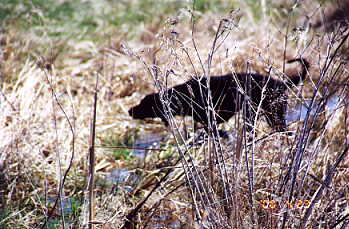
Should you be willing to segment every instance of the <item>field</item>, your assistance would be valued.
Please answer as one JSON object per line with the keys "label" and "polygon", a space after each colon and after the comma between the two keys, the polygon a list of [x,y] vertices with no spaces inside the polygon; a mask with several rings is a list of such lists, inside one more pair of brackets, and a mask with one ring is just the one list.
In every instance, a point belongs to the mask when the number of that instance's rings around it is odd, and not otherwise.
{"label": "field", "polygon": [[[121,1],[99,0],[1,0],[0,6],[0,229],[27,228],[238,228],[349,228],[349,103],[348,79],[349,75],[349,18],[344,12],[349,11],[349,1],[239,0],[226,1],[220,0],[137,0]],[[227,122],[219,125],[211,123],[208,134],[189,117],[167,116],[170,124],[167,128],[160,119],[134,120],[127,111],[139,103],[145,95],[156,92],[164,95],[163,103],[169,105],[165,95],[168,88],[201,76],[216,76],[234,72],[259,73],[283,80],[291,73],[298,74],[298,64],[286,64],[287,60],[298,57],[306,58],[311,64],[306,81],[288,91],[287,132],[276,132],[268,126],[261,110],[256,111],[260,117],[249,132],[244,123],[244,111],[239,112]],[[213,132],[218,129],[224,131],[228,136],[217,137]]]}

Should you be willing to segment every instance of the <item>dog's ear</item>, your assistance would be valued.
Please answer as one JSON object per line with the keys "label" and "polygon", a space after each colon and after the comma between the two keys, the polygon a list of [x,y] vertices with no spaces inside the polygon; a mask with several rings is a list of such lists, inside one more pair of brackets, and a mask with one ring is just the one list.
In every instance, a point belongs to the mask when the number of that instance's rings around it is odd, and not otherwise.
{"label": "dog's ear", "polygon": [[129,116],[133,117],[133,107],[129,109],[128,112]]}

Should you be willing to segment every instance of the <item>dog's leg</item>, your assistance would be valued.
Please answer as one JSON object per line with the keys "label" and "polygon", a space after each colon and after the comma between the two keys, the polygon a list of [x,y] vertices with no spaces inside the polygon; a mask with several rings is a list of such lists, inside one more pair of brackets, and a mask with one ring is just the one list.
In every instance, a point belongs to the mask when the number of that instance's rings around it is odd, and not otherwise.
{"label": "dog's leg", "polygon": [[279,98],[278,101],[274,102],[269,108],[271,108],[265,111],[265,116],[268,123],[271,128],[278,132],[285,132],[286,130],[286,117],[285,119],[286,114],[287,104],[287,100],[283,98]]}
{"label": "dog's leg", "polygon": [[254,108],[250,103],[248,103],[245,105],[244,114],[244,119],[246,127],[247,132],[252,133],[254,127],[254,123],[256,115]]}

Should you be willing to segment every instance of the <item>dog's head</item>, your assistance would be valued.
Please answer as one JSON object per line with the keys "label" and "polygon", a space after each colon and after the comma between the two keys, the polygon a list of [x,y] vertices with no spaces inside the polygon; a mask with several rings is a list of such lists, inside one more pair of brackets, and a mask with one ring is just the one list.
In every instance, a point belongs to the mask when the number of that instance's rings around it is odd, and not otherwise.
{"label": "dog's head", "polygon": [[131,108],[128,112],[131,117],[135,119],[139,119],[152,118],[159,117],[159,115],[155,112],[161,104],[161,102],[157,93],[153,93],[148,95],[144,98],[141,100],[140,104],[137,105]]}

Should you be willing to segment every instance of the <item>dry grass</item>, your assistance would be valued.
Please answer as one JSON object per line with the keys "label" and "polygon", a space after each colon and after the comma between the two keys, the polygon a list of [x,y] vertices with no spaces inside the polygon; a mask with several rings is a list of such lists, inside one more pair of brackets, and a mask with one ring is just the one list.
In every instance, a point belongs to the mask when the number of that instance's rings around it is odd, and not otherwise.
{"label": "dry grass", "polygon": [[[287,20],[279,10],[258,20],[252,6],[244,2],[236,4],[242,9],[229,15],[205,12],[195,24],[195,32],[192,36],[191,14],[185,10],[178,11],[177,16],[166,16],[163,21],[138,26],[135,39],[129,40],[109,27],[113,37],[102,43],[90,40],[66,39],[43,41],[28,33],[9,28],[1,36],[2,54],[0,58],[1,74],[0,117],[0,211],[0,224],[7,228],[36,228],[42,225],[57,196],[60,183],[74,153],[72,165],[61,191],[62,199],[70,203],[71,209],[66,212],[63,225],[61,209],[56,209],[47,228],[85,228],[88,219],[86,185],[88,173],[88,152],[95,79],[100,73],[98,95],[96,133],[96,145],[131,144],[133,138],[153,133],[162,133],[166,140],[161,147],[164,152],[150,151],[144,162],[138,159],[115,159],[110,148],[96,147],[95,228],[121,228],[130,212],[153,190],[152,194],[133,218],[138,228],[253,228],[284,228],[299,228],[307,212],[301,201],[316,202],[304,228],[330,228],[338,223],[337,228],[348,226],[349,175],[347,147],[348,143],[348,65],[345,61],[345,48],[340,49],[340,55],[333,59],[326,71],[324,66],[329,60],[345,34],[336,31],[331,34],[312,29],[292,30],[302,26],[302,18],[315,12],[316,4],[306,7],[302,6],[291,12],[289,30],[286,34]],[[339,99],[333,112],[326,107],[304,121],[293,122],[289,127],[295,135],[271,134],[262,121],[257,123],[256,130],[260,139],[251,146],[244,143],[238,116],[220,127],[235,131],[237,139],[230,141],[222,139],[217,147],[212,140],[191,149],[189,142],[181,138],[182,119],[173,120],[181,127],[166,129],[159,121],[143,122],[132,120],[127,113],[128,109],[139,102],[144,95],[159,90],[157,83],[175,85],[207,71],[208,58],[221,18],[229,19],[213,56],[210,71],[212,75],[245,71],[264,73],[271,71],[274,76],[282,78],[284,59],[301,56],[308,58],[313,66],[308,80],[297,90],[290,92],[290,110],[310,98],[317,100],[329,98],[334,92]],[[125,182],[111,182],[108,178],[113,169],[129,168],[129,173]],[[155,80],[146,68],[155,65],[160,79]],[[342,152],[346,153],[336,168],[332,167]],[[296,66],[290,66],[286,71],[293,71]],[[348,40],[342,46],[349,47]],[[331,182],[326,184],[326,175]],[[191,127],[189,117],[186,124]],[[316,193],[322,194],[317,200]]]}

